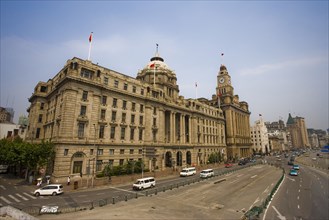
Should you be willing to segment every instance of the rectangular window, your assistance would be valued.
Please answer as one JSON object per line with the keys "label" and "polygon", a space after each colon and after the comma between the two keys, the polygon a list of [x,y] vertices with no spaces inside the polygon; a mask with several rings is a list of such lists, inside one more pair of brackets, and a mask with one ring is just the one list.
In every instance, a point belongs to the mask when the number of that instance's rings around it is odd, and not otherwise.
{"label": "rectangular window", "polygon": [[115,138],[115,127],[113,126],[112,125],[111,130],[110,138],[113,139]]}
{"label": "rectangular window", "polygon": [[96,171],[101,171],[102,169],[102,160],[97,160],[96,165]]}
{"label": "rectangular window", "polygon": [[153,126],[156,126],[156,118],[153,118]]}
{"label": "rectangular window", "polygon": [[112,107],[115,108],[117,107],[117,100],[118,99],[114,98],[113,99]]}
{"label": "rectangular window", "polygon": [[136,103],[132,102],[132,106],[131,110],[134,111],[136,110]]}
{"label": "rectangular window", "polygon": [[109,149],[109,153],[110,155],[114,155],[114,149]]}
{"label": "rectangular window", "polygon": [[141,128],[139,128],[139,140],[142,141],[143,139],[143,129]]}
{"label": "rectangular window", "polygon": [[114,122],[116,121],[116,111],[112,111],[112,116],[111,121]]}
{"label": "rectangular window", "polygon": [[101,101],[102,105],[106,105],[107,103],[107,96],[102,96]]}
{"label": "rectangular window", "polygon": [[124,85],[123,89],[126,90],[128,89],[128,84],[126,83],[124,83]]}
{"label": "rectangular window", "polygon": [[83,101],[87,101],[88,97],[88,91],[83,91],[82,98]]}
{"label": "rectangular window", "polygon": [[64,149],[64,156],[67,156],[69,151],[69,149]]}
{"label": "rectangular window", "polygon": [[141,89],[141,95],[144,95],[144,89]]}
{"label": "rectangular window", "polygon": [[99,138],[104,138],[104,133],[105,125],[100,125],[99,130]]}
{"label": "rectangular window", "polygon": [[153,142],[156,142],[156,134],[157,134],[156,130],[153,130]]}
{"label": "rectangular window", "polygon": [[144,105],[140,104],[140,112],[143,113],[144,111]]}
{"label": "rectangular window", "polygon": [[134,149],[130,149],[130,154],[134,154]]}
{"label": "rectangular window", "polygon": [[121,130],[121,140],[124,140],[125,138],[125,127],[122,127]]}
{"label": "rectangular window", "polygon": [[114,87],[117,88],[119,87],[119,81],[118,80],[114,80]]}
{"label": "rectangular window", "polygon": [[123,100],[122,107],[125,111],[127,108],[127,101]]}
{"label": "rectangular window", "polygon": [[108,81],[109,81],[108,77],[105,77],[104,75],[104,85],[108,85]]}
{"label": "rectangular window", "polygon": [[38,121],[40,123],[42,123],[42,119],[43,115],[41,114],[39,114]]}
{"label": "rectangular window", "polygon": [[78,136],[79,138],[83,138],[84,136],[84,123],[78,123]]}
{"label": "rectangular window", "polygon": [[44,104],[46,103],[41,103],[40,108],[40,110],[43,110],[44,108]]}
{"label": "rectangular window", "polygon": [[80,112],[80,116],[85,116],[86,115],[86,111],[87,107],[85,106],[81,106]]}
{"label": "rectangular window", "polygon": [[143,153],[143,149],[139,149],[138,152],[138,154],[142,154]]}
{"label": "rectangular window", "polygon": [[157,110],[155,106],[153,109],[153,114],[156,115],[157,114]]}
{"label": "rectangular window", "polygon": [[134,140],[134,130],[136,129],[132,128],[130,130],[130,140]]}
{"label": "rectangular window", "polygon": [[90,149],[90,155],[93,155],[94,150],[92,149]]}
{"label": "rectangular window", "polygon": [[139,123],[141,125],[143,125],[143,116],[140,116]]}
{"label": "rectangular window", "polygon": [[93,77],[94,72],[83,68],[81,70],[80,76],[86,78],[92,79]]}
{"label": "rectangular window", "polygon": [[134,124],[135,122],[135,115],[131,115],[131,124]]}
{"label": "rectangular window", "polygon": [[103,149],[98,149],[97,151],[97,155],[103,155]]}
{"label": "rectangular window", "polygon": [[132,92],[135,93],[136,93],[136,86],[133,86],[132,88]]}
{"label": "rectangular window", "polygon": [[106,111],[107,110],[103,109],[102,108],[100,118],[103,120],[105,120],[106,112]]}
{"label": "rectangular window", "polygon": [[119,165],[122,166],[124,165],[124,159],[120,159],[119,161]]}
{"label": "rectangular window", "polygon": [[125,150],[124,149],[120,149],[120,154],[124,154]]}
{"label": "rectangular window", "polygon": [[122,123],[126,123],[126,113],[122,113]]}
{"label": "rectangular window", "polygon": [[111,159],[110,158],[109,163],[110,168],[113,168],[114,161],[115,160]]}

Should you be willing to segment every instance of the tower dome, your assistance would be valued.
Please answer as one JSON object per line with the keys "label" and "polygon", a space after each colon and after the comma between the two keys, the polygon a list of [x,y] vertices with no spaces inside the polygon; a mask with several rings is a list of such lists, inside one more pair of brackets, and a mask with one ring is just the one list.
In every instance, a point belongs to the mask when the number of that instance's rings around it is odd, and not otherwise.
{"label": "tower dome", "polygon": [[155,56],[151,58],[149,62],[145,67],[144,69],[152,68],[156,67],[158,69],[169,69],[168,65],[164,62],[164,59],[160,56],[158,52],[156,52]]}

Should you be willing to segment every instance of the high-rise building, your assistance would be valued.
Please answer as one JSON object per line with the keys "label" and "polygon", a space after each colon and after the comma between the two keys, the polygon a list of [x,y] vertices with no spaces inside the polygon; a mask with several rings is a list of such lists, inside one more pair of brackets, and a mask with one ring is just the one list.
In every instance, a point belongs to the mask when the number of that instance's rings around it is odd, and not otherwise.
{"label": "high-rise building", "polygon": [[296,116],[295,118],[292,117],[290,113],[289,114],[288,119],[286,125],[287,123],[287,130],[289,131],[290,135],[291,143],[293,148],[299,148],[306,147],[310,147],[310,146],[307,133],[307,129],[305,123],[305,119],[301,117]]}
{"label": "high-rise building", "polygon": [[[122,165],[128,161],[143,161],[150,170],[157,169],[161,170],[206,164],[211,154],[220,154],[223,159],[227,158],[225,130],[225,119],[222,109],[212,105],[212,100],[185,98],[179,94],[179,89],[175,72],[171,70],[157,52],[140,72],[134,78],[95,64],[90,61],[77,58],[70,59],[54,77],[46,82],[39,82],[29,100],[31,104],[29,110],[29,127],[26,139],[32,141],[51,140],[56,146],[56,155],[52,174],[53,178],[62,180],[71,174],[89,174],[91,169],[96,172],[102,171],[106,165]],[[223,107],[229,121],[227,131],[229,135],[229,148],[230,155],[243,156],[248,155],[250,144],[249,112],[247,103],[238,101],[236,96],[229,94],[223,93],[224,102]]]}
{"label": "high-rise building", "polygon": [[265,154],[270,153],[269,142],[268,131],[266,126],[263,120],[263,118],[264,117],[260,116],[260,119],[256,121],[255,122],[253,126],[251,126],[251,136],[253,151],[254,153]]}

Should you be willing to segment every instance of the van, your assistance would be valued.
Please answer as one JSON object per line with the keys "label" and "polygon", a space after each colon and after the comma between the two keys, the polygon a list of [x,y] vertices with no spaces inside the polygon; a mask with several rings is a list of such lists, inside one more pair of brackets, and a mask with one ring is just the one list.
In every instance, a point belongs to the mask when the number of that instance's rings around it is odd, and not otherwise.
{"label": "van", "polygon": [[41,195],[54,195],[52,196],[58,195],[63,193],[63,185],[61,184],[49,184],[51,185],[47,185],[34,191],[34,195],[37,197]]}
{"label": "van", "polygon": [[155,181],[154,177],[147,177],[145,178],[137,179],[135,183],[133,185],[133,190],[142,190],[146,188],[155,187],[156,182]]}
{"label": "van", "polygon": [[214,172],[213,169],[205,169],[207,170],[202,170],[200,173],[200,178],[208,178],[214,176]]}
{"label": "van", "polygon": [[196,168],[194,167],[191,167],[187,168],[182,169],[181,173],[180,171],[180,176],[184,177],[189,176],[195,175],[196,173]]}

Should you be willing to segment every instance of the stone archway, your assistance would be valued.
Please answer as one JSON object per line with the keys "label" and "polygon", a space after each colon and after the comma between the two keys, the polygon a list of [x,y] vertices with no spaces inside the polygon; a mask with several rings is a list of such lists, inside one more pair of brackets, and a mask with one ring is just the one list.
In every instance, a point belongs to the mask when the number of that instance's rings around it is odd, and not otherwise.
{"label": "stone archway", "polygon": [[84,163],[83,165],[86,156],[84,152],[78,151],[72,155],[71,161],[70,172],[68,173],[79,173],[80,175],[82,174],[84,169],[83,170],[84,165]]}
{"label": "stone archway", "polygon": [[172,157],[172,153],[169,151],[165,153],[165,167],[172,167],[173,164],[172,163],[173,158]]}

